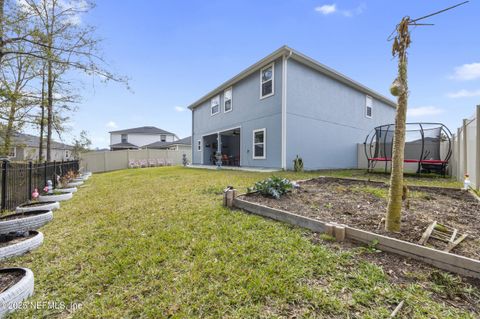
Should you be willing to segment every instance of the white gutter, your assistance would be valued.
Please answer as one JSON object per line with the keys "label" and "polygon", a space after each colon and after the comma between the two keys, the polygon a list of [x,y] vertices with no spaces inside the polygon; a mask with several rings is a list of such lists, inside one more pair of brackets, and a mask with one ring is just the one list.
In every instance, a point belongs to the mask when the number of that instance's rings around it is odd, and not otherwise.
{"label": "white gutter", "polygon": [[282,86],[281,109],[281,115],[282,113],[281,120],[281,165],[282,169],[286,170],[287,168],[286,160],[287,130],[287,63],[288,59],[292,56],[293,53],[290,49],[288,55],[282,55]]}

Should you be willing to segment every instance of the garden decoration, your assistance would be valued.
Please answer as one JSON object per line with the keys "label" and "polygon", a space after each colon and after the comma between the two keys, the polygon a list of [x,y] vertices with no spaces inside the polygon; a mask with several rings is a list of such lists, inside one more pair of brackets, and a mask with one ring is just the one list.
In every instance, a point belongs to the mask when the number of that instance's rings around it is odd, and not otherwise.
{"label": "garden decoration", "polygon": [[293,160],[294,166],[294,171],[297,172],[303,172],[304,168],[303,159],[301,158],[297,155],[295,159]]}
{"label": "garden decoration", "polygon": [[183,154],[182,157],[182,163],[184,167],[188,165],[188,160],[186,154]]}
{"label": "garden decoration", "polygon": [[221,153],[217,151],[215,155],[216,162],[217,168],[217,169],[221,169],[222,163],[222,155]]}
{"label": "garden decoration", "polygon": [[431,238],[445,242],[447,244],[444,251],[448,252],[450,251],[459,244],[466,238],[467,238],[468,234],[464,234],[460,235],[458,232],[458,229],[454,228],[441,224],[437,223],[436,220],[429,225],[424,233],[421,238],[419,242],[420,245],[425,245],[428,241]]}
{"label": "garden decoration", "polygon": [[32,193],[32,199],[35,200],[37,199],[39,195],[38,190],[36,187]]}
{"label": "garden decoration", "polygon": [[471,185],[471,182],[468,174],[465,174],[464,179],[464,185],[463,189],[465,190],[469,190]]}

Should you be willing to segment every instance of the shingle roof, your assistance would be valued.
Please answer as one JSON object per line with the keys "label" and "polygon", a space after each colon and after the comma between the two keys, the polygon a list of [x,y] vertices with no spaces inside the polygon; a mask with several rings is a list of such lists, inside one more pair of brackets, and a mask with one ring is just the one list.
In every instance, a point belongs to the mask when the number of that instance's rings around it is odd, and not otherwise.
{"label": "shingle roof", "polygon": [[[12,142],[13,146],[23,147],[33,147],[38,148],[39,146],[40,138],[37,136],[22,133],[18,132],[14,132],[12,136]],[[59,142],[53,141],[51,143],[51,147],[54,149],[70,150],[73,149],[73,146]],[[1,139],[3,143],[3,139]]]}
{"label": "shingle roof", "polygon": [[187,107],[192,110],[211,98],[224,90],[224,89],[233,85],[239,81],[279,58],[284,56],[295,60],[330,77],[355,89],[370,95],[392,107],[396,107],[396,103],[390,99],[377,92],[350,78],[303,54],[285,45],[280,48],[251,66],[241,72],[229,80],[228,80]]}
{"label": "shingle roof", "polygon": [[191,145],[191,137],[187,137],[176,141],[170,142],[162,142],[160,141],[156,142],[143,146],[143,148],[156,149],[162,149],[167,148],[174,145]]}
{"label": "shingle roof", "polygon": [[138,149],[139,147],[133,144],[128,142],[123,142],[125,143],[119,143],[110,145],[111,148],[115,148],[120,149],[120,148],[129,149]]}
{"label": "shingle roof", "polygon": [[126,134],[130,133],[141,134],[166,134],[175,135],[175,134],[153,126],[142,126],[144,127],[139,127],[121,130],[113,131],[108,132],[111,133],[115,133]]}

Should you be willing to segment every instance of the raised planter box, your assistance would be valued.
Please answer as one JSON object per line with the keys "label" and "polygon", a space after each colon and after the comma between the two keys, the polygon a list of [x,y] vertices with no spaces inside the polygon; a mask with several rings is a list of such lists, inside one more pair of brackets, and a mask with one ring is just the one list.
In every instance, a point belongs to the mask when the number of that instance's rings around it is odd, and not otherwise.
{"label": "raised planter box", "polygon": [[13,232],[24,232],[37,229],[41,227],[53,219],[53,213],[49,209],[44,211],[32,211],[24,213],[17,213],[4,216],[0,218],[0,234],[7,234]]}
{"label": "raised planter box", "polygon": [[54,191],[64,193],[73,193],[77,192],[77,188],[75,187],[68,187],[64,188],[55,188]]}
{"label": "raised planter box", "polygon": [[7,289],[0,293],[0,318],[4,317],[8,314],[15,311],[22,305],[22,301],[33,295],[34,291],[34,277],[33,273],[30,269],[24,268],[5,268],[0,270],[0,276],[10,273],[15,272],[20,272],[21,275],[23,275],[20,280],[13,285]]}
{"label": "raised planter box", "polygon": [[25,240],[6,246],[0,247],[0,260],[16,256],[19,256],[37,248],[42,244],[44,239],[44,235],[40,232],[34,231],[30,231],[29,234],[34,236]]}
{"label": "raised planter box", "polygon": [[33,211],[44,210],[49,211],[53,211],[60,208],[60,204],[59,202],[51,201],[47,201],[45,202],[36,202],[24,204],[21,205],[16,208],[16,213],[23,213]]}
{"label": "raised planter box", "polygon": [[66,185],[66,187],[72,188],[70,187],[76,187],[81,185],[85,182],[81,181],[77,181],[75,182],[71,182]]}
{"label": "raised planter box", "polygon": [[[344,240],[336,235],[339,234],[343,237],[360,243],[369,244],[375,241],[378,242],[377,247],[382,250],[419,260],[445,270],[471,277],[480,278],[480,261],[462,256],[438,250],[393,238],[358,229],[345,225],[341,225],[325,222],[295,214],[285,211],[246,201],[237,197],[233,199],[233,207],[239,208],[251,213],[312,230],[312,231],[322,233],[327,232],[335,236],[340,240]],[[226,196],[229,196],[227,191]]]}
{"label": "raised planter box", "polygon": [[60,201],[65,201],[70,199],[74,196],[73,195],[72,193],[63,193],[65,194],[60,194],[44,195],[40,195],[38,199],[41,202]]}

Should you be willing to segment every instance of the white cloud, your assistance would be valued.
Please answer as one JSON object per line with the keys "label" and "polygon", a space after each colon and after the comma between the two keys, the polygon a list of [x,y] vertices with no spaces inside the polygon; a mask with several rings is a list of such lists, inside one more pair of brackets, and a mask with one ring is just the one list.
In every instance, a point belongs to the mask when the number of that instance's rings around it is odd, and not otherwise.
{"label": "white cloud", "polygon": [[454,72],[454,73],[451,77],[452,79],[465,81],[470,80],[474,80],[480,78],[480,63],[472,63],[470,64],[464,64],[458,67],[455,67]]}
{"label": "white cloud", "polygon": [[116,128],[118,127],[116,123],[113,121],[109,121],[106,125],[107,128]]}
{"label": "white cloud", "polygon": [[182,112],[186,111],[186,108],[179,106],[175,106],[174,108],[176,112]]}
{"label": "white cloud", "polygon": [[408,109],[407,114],[409,116],[414,117],[429,116],[436,115],[440,114],[444,112],[444,110],[434,106],[422,106],[424,107],[420,107],[412,108]]}
{"label": "white cloud", "polygon": [[326,15],[331,14],[336,12],[336,4],[332,4],[328,5],[324,5],[316,7],[315,10],[316,11],[324,15]]}
{"label": "white cloud", "polygon": [[456,92],[452,92],[447,94],[448,97],[451,98],[458,98],[473,97],[480,96],[480,90],[467,90],[463,89]]}
{"label": "white cloud", "polygon": [[366,7],[367,6],[363,3],[353,9],[344,10],[342,9],[338,9],[335,3],[333,4],[328,4],[316,7],[315,6],[315,11],[320,13],[324,15],[328,15],[336,13],[340,14],[346,17],[352,17],[359,14],[363,13]]}

